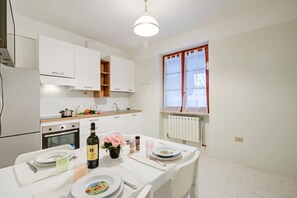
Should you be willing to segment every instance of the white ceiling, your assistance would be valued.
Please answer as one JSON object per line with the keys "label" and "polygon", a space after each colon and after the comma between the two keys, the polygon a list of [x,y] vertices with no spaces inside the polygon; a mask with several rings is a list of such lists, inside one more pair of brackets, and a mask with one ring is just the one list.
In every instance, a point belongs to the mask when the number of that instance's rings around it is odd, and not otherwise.
{"label": "white ceiling", "polygon": [[206,25],[243,12],[247,12],[255,7],[262,7],[278,0],[148,0],[148,10],[159,23],[160,27],[160,31],[158,35],[150,38],[143,38],[138,36],[133,33],[133,27],[134,23],[144,10],[144,0],[12,0],[14,11],[16,13],[57,27],[98,41],[125,50],[133,50],[142,45],[145,41],[149,43],[158,42],[169,37]]}

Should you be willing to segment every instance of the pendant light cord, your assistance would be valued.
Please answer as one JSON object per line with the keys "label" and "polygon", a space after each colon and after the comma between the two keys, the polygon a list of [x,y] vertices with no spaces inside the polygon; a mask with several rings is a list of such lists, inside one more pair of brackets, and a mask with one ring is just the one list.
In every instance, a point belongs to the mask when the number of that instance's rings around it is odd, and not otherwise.
{"label": "pendant light cord", "polygon": [[147,0],[143,0],[145,1],[145,12],[147,12]]}

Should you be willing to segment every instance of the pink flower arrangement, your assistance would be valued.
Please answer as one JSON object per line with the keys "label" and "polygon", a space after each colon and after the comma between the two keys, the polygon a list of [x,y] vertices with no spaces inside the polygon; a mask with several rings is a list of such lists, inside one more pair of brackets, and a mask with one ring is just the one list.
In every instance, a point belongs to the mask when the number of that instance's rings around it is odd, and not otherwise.
{"label": "pink flower arrangement", "polygon": [[125,145],[126,143],[124,139],[121,135],[117,134],[112,134],[114,135],[106,136],[104,139],[104,147],[110,150],[112,147],[115,148],[119,148]]}

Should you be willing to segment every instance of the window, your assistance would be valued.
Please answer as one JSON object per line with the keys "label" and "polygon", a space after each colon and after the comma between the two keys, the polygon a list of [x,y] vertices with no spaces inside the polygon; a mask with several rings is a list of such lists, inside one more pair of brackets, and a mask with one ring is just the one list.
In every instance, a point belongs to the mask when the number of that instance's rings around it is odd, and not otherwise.
{"label": "window", "polygon": [[200,112],[209,113],[209,96],[208,92],[209,88],[208,77],[208,45],[200,47],[179,52],[163,56],[163,102],[164,110],[176,111],[183,112]]}

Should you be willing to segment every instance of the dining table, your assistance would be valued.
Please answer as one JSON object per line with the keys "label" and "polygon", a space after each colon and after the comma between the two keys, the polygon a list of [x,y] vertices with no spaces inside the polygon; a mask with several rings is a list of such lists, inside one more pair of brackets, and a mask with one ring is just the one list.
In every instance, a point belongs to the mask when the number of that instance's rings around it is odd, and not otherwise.
{"label": "dining table", "polygon": [[[196,147],[186,145],[138,134],[133,134],[128,137],[140,136],[140,147],[139,151],[130,152],[130,147],[127,145],[122,147],[118,158],[114,159],[110,157],[109,152],[102,148],[99,149],[99,166],[94,169],[90,169],[86,168],[86,149],[85,147],[74,150],[77,156],[78,154],[78,159],[73,159],[74,162],[81,160],[83,163],[76,167],[74,166],[63,172],[47,177],[35,180],[30,180],[35,174],[28,172],[33,176],[28,175],[27,182],[23,183],[20,182],[18,173],[17,168],[19,166],[26,166],[23,164],[10,166],[0,169],[0,197],[21,198],[58,197],[73,197],[70,191],[77,179],[78,169],[86,170],[82,176],[91,174],[95,175],[99,171],[103,172],[106,171],[112,172],[118,174],[126,181],[137,186],[137,189],[133,189],[125,183],[123,191],[118,197],[121,198],[135,198],[148,183],[152,186],[151,193],[156,192],[159,188],[173,177],[175,168],[179,164],[191,159],[195,152],[199,152]],[[154,147],[163,146],[171,146],[180,150],[182,155],[178,159],[170,161],[160,161],[166,165],[163,166],[157,162],[147,157],[146,150],[146,141],[153,141]],[[84,165],[85,169],[82,168]],[[30,171],[28,166],[28,171]]]}

